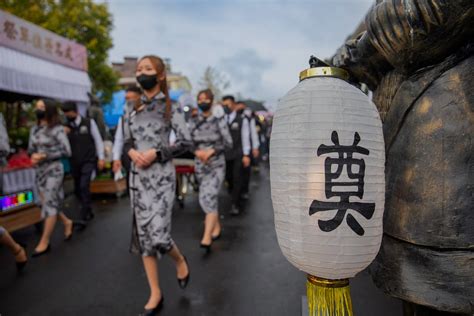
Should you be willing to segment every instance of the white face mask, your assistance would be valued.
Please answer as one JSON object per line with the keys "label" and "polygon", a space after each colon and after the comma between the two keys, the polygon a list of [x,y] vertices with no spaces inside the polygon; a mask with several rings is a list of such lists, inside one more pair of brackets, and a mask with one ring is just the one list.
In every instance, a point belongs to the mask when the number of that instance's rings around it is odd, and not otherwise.
{"label": "white face mask", "polygon": [[127,103],[126,104],[127,108],[131,109],[135,109],[134,108],[138,102],[139,101],[129,100],[125,102]]}

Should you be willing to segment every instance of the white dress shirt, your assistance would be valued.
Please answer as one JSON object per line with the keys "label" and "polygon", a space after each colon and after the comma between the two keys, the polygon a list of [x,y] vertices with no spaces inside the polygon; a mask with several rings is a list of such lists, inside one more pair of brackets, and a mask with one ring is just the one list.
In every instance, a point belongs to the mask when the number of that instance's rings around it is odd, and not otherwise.
{"label": "white dress shirt", "polygon": [[252,142],[252,149],[259,149],[260,147],[260,143],[257,130],[256,127],[256,123],[255,118],[251,118],[250,121],[250,131]]}
{"label": "white dress shirt", "polygon": [[249,109],[245,109],[244,112],[245,117],[249,120],[250,126],[250,133],[252,149],[259,149],[260,145],[258,134],[256,128],[256,124],[255,119],[252,114],[252,111]]}
{"label": "white dress shirt", "polygon": [[122,116],[119,119],[115,133],[113,147],[113,160],[121,160],[122,153],[124,144]]}

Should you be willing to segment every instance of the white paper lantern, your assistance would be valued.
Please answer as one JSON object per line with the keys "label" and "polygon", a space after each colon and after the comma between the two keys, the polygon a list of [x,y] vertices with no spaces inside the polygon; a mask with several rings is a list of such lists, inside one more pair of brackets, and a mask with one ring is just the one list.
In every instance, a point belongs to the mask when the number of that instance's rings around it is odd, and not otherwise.
{"label": "white paper lantern", "polygon": [[281,99],[274,116],[270,147],[271,192],[275,218],[275,224],[279,245],[286,258],[299,269],[313,276],[332,280],[352,278],[370,264],[379,250],[382,236],[382,223],[385,193],[385,179],[384,175],[385,155],[382,125],[377,109],[367,96],[355,87],[337,77],[347,75],[341,68],[319,67],[303,71],[300,76],[302,80]]}

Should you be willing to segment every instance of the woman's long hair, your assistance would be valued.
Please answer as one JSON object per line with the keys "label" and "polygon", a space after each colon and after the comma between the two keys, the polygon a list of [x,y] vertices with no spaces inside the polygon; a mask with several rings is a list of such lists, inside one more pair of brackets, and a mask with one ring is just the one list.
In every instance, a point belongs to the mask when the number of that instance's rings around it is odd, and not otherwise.
{"label": "woman's long hair", "polygon": [[[153,55],[148,55],[141,57],[137,64],[141,62],[141,61],[145,59],[149,59],[151,63],[157,72],[157,80],[158,80],[161,92],[163,92],[166,98],[165,103],[166,101],[165,117],[166,121],[170,121],[171,117],[171,100],[169,96],[168,85],[167,87],[166,67],[164,61],[160,57]],[[160,79],[163,75],[165,79]]]}
{"label": "woman's long hair", "polygon": [[45,105],[45,119],[47,123],[48,128],[52,128],[60,124],[60,121],[58,109],[58,104],[56,101],[49,99],[42,99],[42,100]]}

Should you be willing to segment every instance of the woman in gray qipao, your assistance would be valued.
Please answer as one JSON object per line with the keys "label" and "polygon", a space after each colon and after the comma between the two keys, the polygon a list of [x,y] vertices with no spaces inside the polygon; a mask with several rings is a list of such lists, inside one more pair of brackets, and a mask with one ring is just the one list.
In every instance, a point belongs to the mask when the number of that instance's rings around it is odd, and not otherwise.
{"label": "woman in gray qipao", "polygon": [[[144,92],[141,99],[141,105],[124,118],[124,149],[131,159],[132,163],[130,174],[130,194],[133,217],[131,252],[141,254],[151,292],[145,307],[144,315],[155,315],[164,303],[158,279],[158,267],[157,258],[165,254],[169,254],[176,264],[178,284],[181,288],[185,288],[189,280],[189,268],[186,260],[171,237],[171,221],[176,182],[175,169],[172,163],[172,157],[191,148],[192,144],[182,111],[176,106],[172,106],[168,93],[165,64],[161,58],[154,56],[145,56],[137,63],[136,77]],[[172,147],[169,142],[169,136],[172,129],[176,135],[176,142]]]}
{"label": "woman in gray qipao", "polygon": [[33,254],[33,258],[46,253],[50,250],[50,237],[53,231],[58,217],[64,225],[64,230],[65,240],[69,240],[72,236],[74,222],[68,218],[60,209],[62,205],[64,197],[63,184],[64,171],[61,159],[62,158],[71,156],[71,148],[63,126],[60,123],[57,105],[54,101],[48,100],[39,100],[36,104],[37,125],[33,126],[30,131],[28,151],[31,156],[31,160],[36,170],[36,181],[41,203],[41,211],[44,222],[43,232],[40,240]]}
{"label": "woman in gray qipao", "polygon": [[225,150],[232,149],[232,139],[227,125],[225,119],[216,117],[212,115],[212,104],[214,96],[211,90],[207,89],[199,92],[197,98],[200,113],[190,124],[190,130],[195,149],[195,165],[196,175],[199,185],[199,202],[201,207],[206,214],[204,233],[201,242],[201,247],[209,251],[213,240],[219,238],[221,230],[218,211],[218,194],[224,181],[226,164],[224,154]]}

